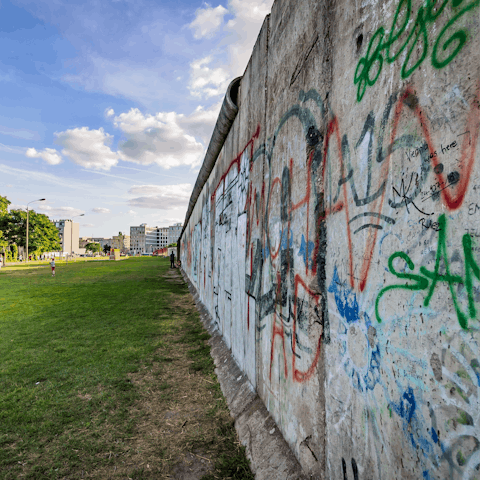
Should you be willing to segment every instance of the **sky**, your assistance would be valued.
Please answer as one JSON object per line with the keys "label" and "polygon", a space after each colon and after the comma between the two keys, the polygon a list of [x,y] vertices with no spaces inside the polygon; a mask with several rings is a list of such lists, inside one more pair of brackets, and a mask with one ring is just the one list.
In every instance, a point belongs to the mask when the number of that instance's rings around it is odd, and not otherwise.
{"label": "sky", "polygon": [[184,221],[187,205],[228,85],[233,78],[243,75],[265,16],[269,13],[273,0],[225,0],[222,4],[188,0],[80,0],[29,0],[7,1],[0,2],[0,174],[0,193],[12,202],[11,208],[30,208],[55,220],[72,219],[80,224],[80,236],[111,237],[121,231],[128,235],[131,227],[145,222],[150,226],[165,226]]}

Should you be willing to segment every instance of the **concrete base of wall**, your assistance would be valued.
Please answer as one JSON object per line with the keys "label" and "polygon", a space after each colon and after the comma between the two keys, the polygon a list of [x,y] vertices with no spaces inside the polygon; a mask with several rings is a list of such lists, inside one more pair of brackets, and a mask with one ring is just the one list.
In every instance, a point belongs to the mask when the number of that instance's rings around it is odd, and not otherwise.
{"label": "concrete base of wall", "polygon": [[212,318],[203,304],[200,300],[195,288],[188,278],[183,270],[181,271],[199,311],[201,320],[211,337],[209,341],[212,356],[216,366],[215,371],[232,416],[235,421],[235,425],[240,441],[246,448],[246,453],[251,463],[251,468],[257,480],[304,480],[308,479],[280,432],[265,406],[247,378],[237,365],[230,350],[225,343],[215,326]]}

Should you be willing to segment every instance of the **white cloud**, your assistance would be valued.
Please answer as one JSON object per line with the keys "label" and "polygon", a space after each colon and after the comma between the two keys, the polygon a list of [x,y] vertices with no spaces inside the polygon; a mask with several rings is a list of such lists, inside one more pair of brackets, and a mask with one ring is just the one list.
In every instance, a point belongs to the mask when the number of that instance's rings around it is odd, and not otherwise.
{"label": "white cloud", "polygon": [[108,170],[118,163],[118,155],[109,148],[114,136],[104,132],[103,128],[96,130],[91,130],[87,127],[83,127],[67,130],[64,132],[56,133],[56,142],[64,147],[62,154],[69,157],[73,162],[86,168],[102,170]]}
{"label": "white cloud", "polygon": [[134,215],[136,215],[136,212],[132,210],[128,210],[127,214]]}
{"label": "white cloud", "polygon": [[105,111],[105,115],[106,117],[110,117],[114,116],[115,112],[114,112],[113,108],[107,108]]}
{"label": "white cloud", "polygon": [[[204,151],[203,145],[195,139],[195,137],[187,133],[181,124],[186,119],[183,115],[172,112],[161,112],[154,115],[144,115],[137,108],[132,108],[129,112],[123,113],[115,117],[115,126],[124,133],[126,140],[119,143],[119,155],[122,160],[147,165],[155,163],[167,169],[183,165],[195,166],[201,163]],[[195,116],[188,120],[195,124]]]}
{"label": "white cloud", "polygon": [[168,74],[162,70],[162,64],[156,64],[150,59],[141,61],[142,56],[134,55],[140,59],[136,62],[134,57],[112,60],[96,54],[92,54],[82,58],[78,66],[79,74],[65,74],[60,79],[73,87],[92,92],[103,92],[109,95],[123,97],[140,103],[151,108],[152,104],[159,105],[161,101],[169,100],[176,92],[177,86],[168,82]]}
{"label": "white cloud", "polygon": [[72,189],[80,189],[85,190],[91,187],[90,185],[70,180],[64,177],[60,177],[47,173],[39,171],[27,170],[20,169],[3,164],[0,164],[0,170],[4,176],[9,175],[13,176],[17,180],[22,179],[28,182],[37,182],[55,185],[59,187],[68,187]]}
{"label": "white cloud", "polygon": [[88,224],[83,224],[80,226],[84,227],[89,228],[96,226],[95,225],[90,223]]}
{"label": "white cloud", "polygon": [[[225,36],[222,43],[226,46],[223,50],[218,50],[218,42],[215,53],[216,57],[212,55],[190,62],[190,77],[189,88],[192,95],[209,98],[218,95],[223,95],[230,81],[244,72],[250,57],[261,27],[266,15],[270,12],[274,0],[229,0],[228,11],[234,17],[228,21],[224,28]],[[227,60],[218,60],[220,54],[223,59],[226,55]],[[215,68],[209,68],[210,63],[215,63]]]}
{"label": "white cloud", "polygon": [[169,226],[173,225],[177,223],[183,223],[184,219],[185,218],[180,218],[176,217],[178,218],[166,218],[158,219],[157,221],[153,222],[152,223],[157,226],[162,227]]}
{"label": "white cloud", "polygon": [[210,5],[206,4],[206,8],[201,8],[196,11],[196,18],[189,26],[193,31],[194,36],[197,40],[203,37],[212,37],[222,24],[224,15],[229,11],[221,5],[213,8]]}
{"label": "white cloud", "polygon": [[103,214],[110,213],[110,210],[106,208],[96,207],[92,209],[93,214],[94,213]]}
{"label": "white cloud", "polygon": [[[124,138],[119,142],[117,152],[111,149],[113,137],[101,128],[97,130],[86,127],[77,128],[55,133],[57,143],[63,146],[62,154],[86,169],[94,170],[98,174],[131,181],[131,178],[105,173],[118,164],[119,160],[145,165],[156,164],[166,169],[182,166],[198,167],[201,163],[215,124],[221,104],[217,103],[207,108],[199,106],[189,115],[179,114],[175,112],[160,112],[154,115],[142,113],[139,109],[135,108],[113,117],[114,126],[120,130]],[[61,162],[61,156],[56,150],[47,148],[41,153],[30,147],[25,154],[30,157],[40,157],[52,164]],[[123,168],[149,173],[145,170],[122,166]]]}
{"label": "white cloud", "polygon": [[202,141],[205,146],[207,146],[210,140],[221,106],[222,102],[219,102],[206,109],[202,106],[198,106],[190,116],[180,116],[178,122],[183,129]]}
{"label": "white cloud", "polygon": [[190,65],[191,70],[190,74],[189,89],[191,94],[198,97],[204,97],[208,98],[223,94],[224,94],[231,79],[229,72],[223,67],[212,68],[209,66],[213,60],[212,55],[193,61]]}
{"label": "white cloud", "polygon": [[234,18],[228,22],[226,28],[232,41],[228,46],[229,69],[232,73],[232,78],[243,74],[249,60],[261,27],[266,15],[270,12],[274,0],[229,0],[229,10],[234,14]]}
{"label": "white cloud", "polygon": [[165,185],[161,186],[155,185],[148,185],[134,186],[127,192],[131,195],[140,195],[142,196],[132,198],[128,201],[129,205],[137,208],[168,209],[172,209],[180,207],[185,207],[188,203],[192,189],[192,184],[179,184],[177,185]]}
{"label": "white cloud", "polygon": [[62,158],[60,154],[54,149],[46,148],[42,151],[38,151],[34,148],[28,148],[25,153],[26,156],[30,158],[42,158],[46,162],[51,165],[56,165],[62,162]]}
{"label": "white cloud", "polygon": [[38,132],[22,128],[19,129],[5,126],[0,124],[0,133],[6,135],[27,140],[40,140],[41,138]]}
{"label": "white cloud", "polygon": [[[8,211],[17,210],[26,210],[27,206],[26,204],[24,205],[12,203],[8,205]],[[30,210],[35,210],[35,208],[30,208]]]}
{"label": "white cloud", "polygon": [[[80,215],[86,213],[83,210],[72,207],[56,207],[45,204],[40,204],[35,208],[45,214],[50,218],[60,219],[72,219],[72,217]],[[74,218],[73,221],[77,221]]]}
{"label": "white cloud", "polygon": [[20,147],[10,146],[0,143],[0,151],[4,151],[19,154],[25,154],[25,149]]}

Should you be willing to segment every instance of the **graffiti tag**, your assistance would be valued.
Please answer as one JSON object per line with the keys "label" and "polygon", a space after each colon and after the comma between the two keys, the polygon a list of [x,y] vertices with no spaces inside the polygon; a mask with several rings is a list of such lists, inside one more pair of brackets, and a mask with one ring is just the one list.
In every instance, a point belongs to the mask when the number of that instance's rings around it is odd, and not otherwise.
{"label": "graffiti tag", "polygon": [[[389,285],[380,290],[375,303],[375,312],[378,323],[382,321],[379,312],[379,303],[383,295],[387,292],[394,289],[402,289],[414,291],[429,290],[424,300],[424,307],[428,306],[438,282],[444,282],[448,283],[459,324],[464,329],[468,329],[468,319],[475,319],[477,314],[473,294],[473,276],[480,280],[480,269],[473,257],[471,236],[467,233],[463,235],[462,242],[464,254],[464,277],[450,273],[450,269],[446,243],[446,217],[443,213],[439,218],[438,224],[440,228],[438,238],[435,265],[435,269],[431,271],[424,267],[420,267],[420,275],[411,273],[402,273],[395,270],[393,263],[397,258],[403,259],[411,271],[415,271],[415,264],[405,252],[396,252],[389,257],[388,264],[389,271],[398,278],[412,281],[412,283]],[[463,312],[459,304],[455,284],[464,284],[468,299],[468,313]],[[443,258],[445,273],[440,273],[440,267]]]}
{"label": "graffiti tag", "polygon": [[[468,33],[462,29],[458,29],[446,39],[446,34],[457,22],[462,16],[479,5],[480,0],[475,0],[468,3],[463,0],[445,0],[437,7],[437,0],[425,0],[424,4],[418,9],[415,22],[410,22],[410,17],[412,10],[412,0],[400,0],[388,36],[383,25],[375,32],[369,43],[366,55],[359,60],[354,77],[354,85],[358,84],[357,101],[361,101],[365,93],[367,86],[374,86],[381,72],[384,60],[391,64],[408,48],[401,70],[401,79],[406,79],[421,65],[428,55],[429,45],[428,29],[443,12],[450,1],[454,16],[444,25],[434,43],[431,55],[431,62],[435,68],[440,69],[449,64],[458,54],[468,39]],[[415,62],[415,54],[418,50],[418,57]],[[411,29],[407,33],[407,27],[411,25]],[[445,59],[440,57],[447,52]]]}

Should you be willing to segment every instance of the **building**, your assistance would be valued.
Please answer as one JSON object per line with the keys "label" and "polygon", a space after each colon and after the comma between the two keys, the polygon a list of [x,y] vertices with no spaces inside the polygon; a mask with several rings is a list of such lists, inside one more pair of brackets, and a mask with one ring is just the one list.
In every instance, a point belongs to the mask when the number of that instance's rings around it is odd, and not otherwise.
{"label": "building", "polygon": [[80,246],[81,248],[85,248],[88,243],[98,243],[101,245],[102,251],[104,247],[106,245],[112,246],[112,238],[94,237],[82,237],[80,240]]}
{"label": "building", "polygon": [[130,253],[133,254],[151,253],[160,248],[167,246],[169,237],[169,227],[148,227],[145,223],[138,226],[134,226],[130,227]]}
{"label": "building", "polygon": [[156,237],[156,227],[149,227],[144,223],[139,226],[130,226],[130,250],[131,254],[136,254],[149,253],[147,246],[152,243],[152,237]]}
{"label": "building", "polygon": [[79,247],[81,248],[85,248],[86,244],[91,243],[92,241],[90,237],[82,237],[79,241]]}
{"label": "building", "polygon": [[178,240],[180,236],[182,229],[182,223],[178,223],[168,227],[168,243],[166,244],[177,243]]}
{"label": "building", "polygon": [[58,230],[58,233],[61,245],[61,251],[65,253],[79,253],[80,248],[79,243],[79,224],[68,220],[63,219],[54,221],[53,222]]}
{"label": "building", "polygon": [[121,253],[128,253],[130,250],[130,236],[121,234],[120,234],[116,236],[112,236],[112,242],[111,247],[115,249],[119,249]]}
{"label": "building", "polygon": [[158,243],[157,247],[158,247],[162,248],[167,246],[168,245],[169,231],[169,227],[161,227],[157,229],[158,237]]}
{"label": "building", "polygon": [[101,246],[102,252],[104,247],[106,245],[112,246],[113,240],[112,242],[112,238],[94,237],[92,237],[91,240],[92,243],[99,243]]}

